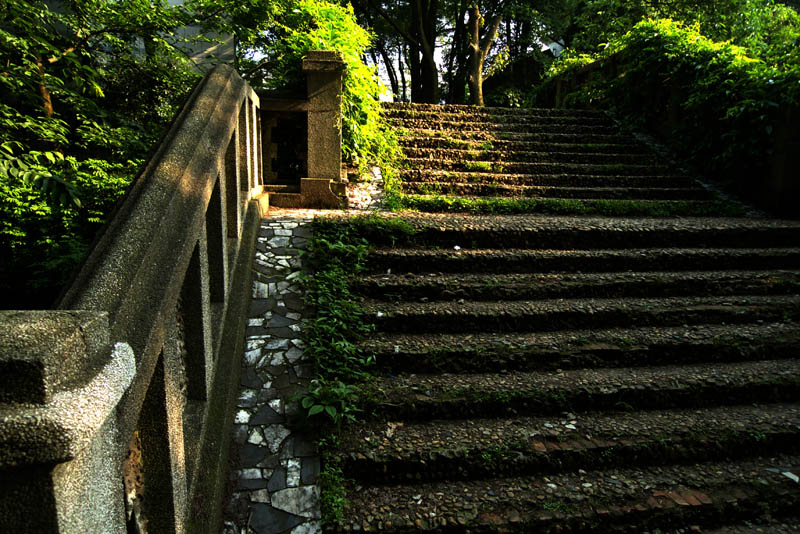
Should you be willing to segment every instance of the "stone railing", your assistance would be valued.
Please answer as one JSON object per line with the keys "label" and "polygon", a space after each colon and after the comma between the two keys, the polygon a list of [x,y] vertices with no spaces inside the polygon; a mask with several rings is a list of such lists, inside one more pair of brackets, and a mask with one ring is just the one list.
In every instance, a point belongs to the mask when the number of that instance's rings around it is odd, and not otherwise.
{"label": "stone railing", "polygon": [[0,531],[20,533],[175,533],[213,530],[218,523],[227,469],[227,452],[243,342],[255,237],[263,209],[261,122],[258,96],[229,66],[217,66],[203,79],[115,213],[55,311],[9,311],[0,313]]}

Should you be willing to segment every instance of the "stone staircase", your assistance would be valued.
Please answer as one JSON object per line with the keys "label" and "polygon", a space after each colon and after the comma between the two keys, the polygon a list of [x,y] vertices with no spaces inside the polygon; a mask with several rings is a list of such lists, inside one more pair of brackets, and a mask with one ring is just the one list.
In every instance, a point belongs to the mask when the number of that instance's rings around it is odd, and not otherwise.
{"label": "stone staircase", "polygon": [[[698,216],[722,205],[711,193],[631,136],[622,135],[604,114],[585,111],[523,110],[396,104],[385,111],[402,131],[407,167],[401,171],[405,196],[541,198],[570,200],[557,215],[402,213],[416,231],[408,244],[377,241],[365,276],[354,283],[378,332],[363,344],[377,354],[377,378],[368,385],[367,421],[345,427],[339,437],[349,500],[339,532],[712,532],[717,533],[800,532],[800,328],[800,222],[762,218]],[[674,204],[673,217],[573,215],[568,211],[596,201]]]}

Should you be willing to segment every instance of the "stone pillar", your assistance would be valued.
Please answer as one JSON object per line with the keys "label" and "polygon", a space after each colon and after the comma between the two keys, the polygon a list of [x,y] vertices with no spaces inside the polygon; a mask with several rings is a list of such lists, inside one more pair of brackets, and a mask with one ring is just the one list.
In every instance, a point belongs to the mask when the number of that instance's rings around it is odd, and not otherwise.
{"label": "stone pillar", "polygon": [[303,61],[303,69],[307,76],[308,110],[308,178],[325,178],[339,181],[341,169],[341,121],[340,117],[341,103],[342,77],[345,66],[340,53],[332,51],[309,51],[307,57]]}
{"label": "stone pillar", "polygon": [[0,316],[0,467],[0,523],[4,532],[25,533],[126,533],[121,467],[126,441],[119,434],[114,410],[135,375],[135,361],[131,347],[122,343],[111,346],[107,313],[83,311],[1,311]]}
{"label": "stone pillar", "polygon": [[341,168],[341,102],[342,78],[345,67],[341,54],[334,51],[309,51],[303,62],[303,69],[307,77],[308,112],[307,116],[308,136],[308,177],[301,179],[301,190],[304,200],[304,205],[322,207],[336,207],[340,202],[339,198],[330,191],[330,181],[340,182]]}

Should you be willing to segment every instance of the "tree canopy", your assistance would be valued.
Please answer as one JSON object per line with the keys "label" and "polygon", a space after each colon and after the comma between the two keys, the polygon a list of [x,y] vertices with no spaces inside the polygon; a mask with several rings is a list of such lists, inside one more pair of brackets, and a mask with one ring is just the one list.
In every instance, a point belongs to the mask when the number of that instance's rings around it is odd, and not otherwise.
{"label": "tree canopy", "polygon": [[546,70],[553,58],[546,48],[551,42],[574,52],[593,53],[646,18],[670,19],[698,25],[700,33],[715,41],[730,41],[746,48],[757,57],[777,57],[786,52],[786,43],[793,43],[797,3],[768,0],[407,0],[354,0],[355,11],[361,23],[374,31],[377,36],[372,52],[373,62],[383,65],[396,98],[422,102],[484,103],[482,80],[493,76],[492,91],[485,97],[495,103],[510,104],[509,95],[528,89]]}
{"label": "tree canopy", "polygon": [[[4,307],[42,308],[50,305],[136,173],[201,74],[187,51],[188,39],[210,40],[202,35],[236,35],[238,70],[257,87],[291,84],[300,67],[302,55],[311,48],[332,48],[342,51],[348,64],[344,98],[344,129],[346,156],[355,163],[392,156],[391,136],[381,129],[376,100],[382,89],[374,73],[360,60],[372,36],[357,25],[352,10],[323,0],[189,0],[175,6],[161,0],[65,0],[57,3],[40,0],[0,0],[0,196],[0,290],[4,295]],[[204,29],[194,38],[183,37],[187,25]],[[267,69],[256,68],[259,56],[268,58]]]}

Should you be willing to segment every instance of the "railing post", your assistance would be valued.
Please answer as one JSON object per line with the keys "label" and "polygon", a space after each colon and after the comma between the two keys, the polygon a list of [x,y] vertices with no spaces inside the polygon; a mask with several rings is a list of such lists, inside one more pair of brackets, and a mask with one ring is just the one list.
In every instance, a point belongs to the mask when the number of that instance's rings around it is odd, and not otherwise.
{"label": "railing post", "polygon": [[111,347],[107,313],[84,311],[2,311],[0,315],[0,431],[0,521],[5,531],[19,533],[84,533],[89,532],[122,533],[126,531],[121,465],[126,448],[117,428],[116,407],[135,375],[134,353],[125,343]]}
{"label": "railing post", "polygon": [[307,76],[308,108],[308,177],[339,181],[341,170],[341,120],[340,116],[342,83],[342,78],[345,67],[341,54],[334,51],[309,51],[303,62],[303,69]]}

